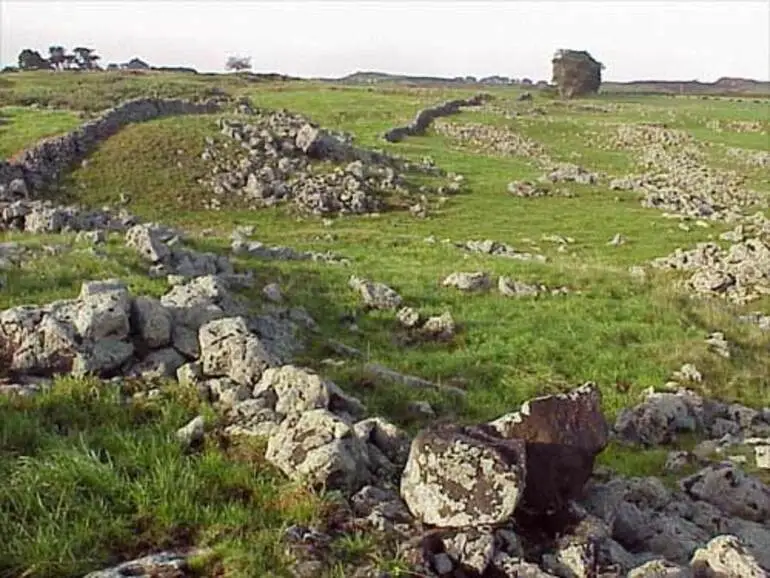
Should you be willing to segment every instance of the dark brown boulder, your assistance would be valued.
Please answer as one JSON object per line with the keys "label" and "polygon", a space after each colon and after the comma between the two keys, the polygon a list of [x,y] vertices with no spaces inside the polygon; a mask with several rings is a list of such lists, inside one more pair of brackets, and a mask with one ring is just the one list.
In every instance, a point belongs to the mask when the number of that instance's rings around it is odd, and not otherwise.
{"label": "dark brown boulder", "polygon": [[604,66],[592,57],[587,51],[563,50],[557,51],[552,61],[553,72],[552,83],[556,85],[561,96],[568,99],[598,92],[601,84],[601,72]]}
{"label": "dark brown boulder", "polygon": [[524,403],[519,411],[501,417],[486,426],[505,439],[520,439],[526,443],[526,481],[524,494],[517,510],[517,516],[538,518],[564,513],[570,500],[577,498],[591,475],[596,456],[607,446],[609,427],[601,411],[601,395],[594,383],[588,383],[567,394],[553,395],[536,398]]}

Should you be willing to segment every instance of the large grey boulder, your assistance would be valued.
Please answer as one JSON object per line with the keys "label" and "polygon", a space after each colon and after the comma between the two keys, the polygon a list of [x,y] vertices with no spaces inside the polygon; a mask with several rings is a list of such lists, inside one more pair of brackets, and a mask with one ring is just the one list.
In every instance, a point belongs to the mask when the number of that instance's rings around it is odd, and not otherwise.
{"label": "large grey boulder", "polygon": [[755,522],[765,522],[770,520],[770,488],[758,479],[748,475],[742,470],[730,463],[711,464],[693,475],[681,481],[681,488],[695,499],[702,500],[712,504],[730,516],[735,516]]}
{"label": "large grey boulder", "polygon": [[522,496],[525,486],[526,469],[524,442],[514,439],[502,440],[481,429],[449,425],[424,430],[413,440],[401,483],[401,495],[414,516],[427,524],[443,527],[475,526],[503,522],[511,517]]}

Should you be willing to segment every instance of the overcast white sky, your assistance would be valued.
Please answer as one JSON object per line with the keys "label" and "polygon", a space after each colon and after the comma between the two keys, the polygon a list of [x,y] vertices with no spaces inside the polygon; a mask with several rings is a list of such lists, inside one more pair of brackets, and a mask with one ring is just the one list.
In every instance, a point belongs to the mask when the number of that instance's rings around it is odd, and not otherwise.
{"label": "overcast white sky", "polygon": [[0,0],[0,63],[13,64],[21,48],[30,47],[46,53],[50,44],[93,46],[106,62],[123,62],[137,55],[153,65],[190,65],[201,71],[220,71],[228,54],[251,55],[255,71],[271,71],[300,76],[341,76],[359,69],[440,76],[489,75],[550,79],[550,60],[556,48],[586,49],[606,65],[606,80],[669,79],[712,81],[723,75],[770,80],[770,0],[684,1],[518,1],[476,2],[444,0],[425,2],[390,0],[381,2],[339,1],[199,1]]}

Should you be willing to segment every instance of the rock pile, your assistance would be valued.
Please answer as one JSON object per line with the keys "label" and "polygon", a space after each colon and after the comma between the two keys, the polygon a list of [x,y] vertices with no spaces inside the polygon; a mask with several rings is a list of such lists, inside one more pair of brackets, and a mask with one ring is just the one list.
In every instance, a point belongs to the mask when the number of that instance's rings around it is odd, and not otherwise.
{"label": "rock pile", "polygon": [[96,119],[86,122],[77,129],[64,135],[43,140],[32,148],[25,151],[12,161],[0,161],[0,200],[12,200],[37,194],[56,183],[60,176],[81,161],[102,142],[130,123],[142,122],[172,115],[195,114],[209,114],[217,112],[220,108],[216,102],[208,102],[200,104],[178,99],[170,100],[145,98],[128,101],[107,111]]}
{"label": "rock pile", "polygon": [[762,150],[743,149],[741,148],[731,147],[727,149],[727,155],[733,159],[743,163],[749,166],[763,168],[770,167],[770,151]]}
{"label": "rock pile", "polygon": [[202,181],[217,195],[211,206],[221,206],[220,198],[237,197],[253,209],[288,201],[308,212],[321,215],[340,213],[360,214],[377,212],[387,207],[386,195],[409,197],[418,188],[410,185],[406,175],[408,171],[435,174],[441,173],[436,168],[406,162],[384,154],[355,147],[347,135],[334,134],[316,126],[303,117],[284,111],[258,111],[246,123],[236,120],[220,119],[219,124],[223,135],[239,144],[244,154],[234,157],[229,152],[229,142],[219,147],[214,139],[208,140],[202,159],[213,162],[212,176]]}
{"label": "rock pile", "polygon": [[448,116],[459,113],[463,107],[479,106],[492,99],[492,95],[481,93],[467,99],[460,99],[448,101],[419,111],[414,120],[408,125],[394,128],[385,133],[384,138],[390,142],[398,142],[409,136],[419,136],[424,135],[426,131],[436,118]]}
{"label": "rock pile", "polygon": [[731,245],[725,249],[715,242],[699,243],[694,249],[688,250],[677,249],[673,254],[653,261],[652,266],[658,268],[679,270],[693,273],[685,284],[693,292],[708,295],[718,295],[740,304],[750,302],[770,293],[770,222],[760,213],[748,219],[732,231],[722,234],[722,239],[732,241]]}
{"label": "rock pile", "polygon": [[546,156],[546,151],[540,144],[508,128],[480,123],[457,123],[445,122],[436,122],[434,126],[437,133],[452,140],[457,141],[475,150],[503,156],[519,156],[527,158],[538,159]]}
{"label": "rock pile", "polygon": [[731,222],[739,219],[744,208],[762,205],[762,199],[758,194],[744,187],[745,178],[732,171],[711,169],[706,163],[706,154],[688,133],[653,124],[620,125],[610,148],[632,149],[638,152],[640,163],[649,171],[641,175],[614,180],[609,184],[612,190],[631,190],[645,194],[641,204],[647,207],[660,209],[683,217]]}
{"label": "rock pile", "polygon": [[[438,133],[474,150],[504,156],[518,156],[531,159],[546,172],[537,181],[542,184],[564,182],[583,184],[595,184],[600,180],[600,176],[572,163],[557,162],[551,159],[546,150],[538,143],[508,128],[478,123],[470,123],[460,124],[448,122],[438,122],[435,126]],[[515,181],[508,184],[508,191],[517,196],[528,197],[547,196],[555,193],[550,189],[524,181]],[[560,196],[572,196],[568,191],[557,191]]]}

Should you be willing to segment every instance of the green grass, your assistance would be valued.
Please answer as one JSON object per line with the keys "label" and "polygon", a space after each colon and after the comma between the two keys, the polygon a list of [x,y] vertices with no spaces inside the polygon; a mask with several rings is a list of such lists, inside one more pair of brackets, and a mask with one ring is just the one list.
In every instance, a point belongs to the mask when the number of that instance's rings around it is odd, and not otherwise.
{"label": "green grass", "polygon": [[0,398],[0,472],[4,480],[0,493],[0,577],[79,577],[89,571],[154,550],[195,545],[214,548],[203,565],[210,572],[213,564],[227,568],[230,576],[285,575],[287,561],[280,547],[281,530],[290,523],[311,523],[322,505],[318,498],[287,483],[260,459],[258,448],[236,447],[225,453],[212,439],[202,453],[187,453],[174,438],[174,431],[196,414],[183,395],[144,403],[122,403],[115,387],[89,382],[62,381],[47,394],[32,399]]}
{"label": "green grass", "polygon": [[75,114],[65,111],[58,111],[38,110],[20,107],[6,107],[0,109],[0,158],[9,158],[40,139],[64,133],[77,127],[80,121]]}
{"label": "green grass", "polygon": [[[63,185],[62,198],[94,206],[115,202],[122,192],[132,197],[130,209],[141,216],[199,231],[211,227],[217,236],[195,244],[208,250],[227,250],[227,236],[236,225],[255,225],[255,239],[302,249],[333,250],[353,260],[349,268],[302,262],[276,263],[240,257],[238,267],[254,272],[258,286],[244,296],[253,299],[263,284],[278,280],[292,305],[304,305],[319,323],[321,334],[300,362],[313,366],[365,401],[372,413],[383,414],[413,431],[423,425],[404,413],[409,400],[428,399],[440,413],[464,421],[486,420],[509,412],[530,396],[564,390],[591,379],[602,389],[607,417],[637,401],[644,388],[662,385],[684,362],[693,362],[704,373],[703,393],[760,407],[770,405],[770,337],[735,321],[735,312],[763,307],[763,303],[736,309],[718,300],[691,300],[676,288],[677,275],[654,273],[645,283],[633,280],[627,268],[718,236],[723,227],[685,231],[656,211],[642,208],[636,195],[598,187],[572,186],[575,198],[516,199],[505,192],[508,181],[539,176],[541,169],[529,158],[486,156],[433,133],[392,145],[380,139],[386,129],[411,119],[419,107],[468,92],[459,90],[323,87],[309,83],[259,85],[227,79],[225,89],[249,96],[255,105],[302,112],[327,127],[353,132],[358,143],[417,159],[429,154],[442,168],[464,174],[469,189],[423,221],[402,212],[386,212],[378,218],[344,217],[328,225],[284,207],[246,212],[234,201],[218,212],[203,211],[200,204],[212,196],[196,182],[208,169],[200,159],[205,136],[217,136],[216,116],[170,118],[128,127],[103,144]],[[0,467],[28,485],[30,496],[43,495],[58,482],[87,489],[64,502],[65,518],[54,519],[17,488],[13,500],[29,505],[28,514],[2,527],[37,532],[31,540],[4,539],[0,559],[14,560],[13,572],[32,568],[31,576],[69,576],[141,549],[129,531],[142,515],[152,515],[145,547],[155,547],[178,528],[193,529],[195,544],[213,546],[218,553],[202,564],[219,564],[225,576],[264,575],[269,564],[282,564],[275,541],[280,525],[322,515],[322,504],[308,495],[286,507],[270,506],[286,484],[263,464],[238,461],[213,445],[199,456],[182,455],[168,436],[192,414],[174,399],[158,402],[159,408],[118,409],[105,393],[95,401],[70,384],[51,396],[28,403],[22,411],[3,401],[8,420],[2,439]],[[508,127],[542,144],[551,156],[617,177],[634,169],[634,158],[629,151],[606,151],[587,145],[589,133],[609,136],[613,122],[660,122],[690,131],[698,140],[756,149],[756,134],[716,133],[705,126],[708,119],[762,119],[768,104],[654,97],[606,96],[561,106],[537,95],[534,102],[548,114],[509,120],[491,113],[465,112],[450,122],[481,122]],[[103,258],[76,249],[8,271],[0,308],[76,296],[82,280],[117,276],[127,280],[133,292],[160,295],[165,283],[147,279],[143,264],[112,237]],[[360,334],[346,333],[339,321],[343,314],[361,308],[346,281],[352,273],[392,285],[412,305],[431,315],[450,310],[460,329],[450,344],[424,343],[407,345],[392,313],[359,314]],[[97,75],[64,77],[12,75],[5,103],[52,94],[57,82],[81,92],[91,108],[141,91],[188,95],[217,86],[208,79],[181,76],[113,79]],[[465,400],[367,380],[358,361],[333,368],[322,364],[324,338],[335,338],[364,351],[365,360],[468,390]],[[491,294],[467,295],[439,286],[443,277],[456,270],[487,272],[574,290],[570,295],[517,300]],[[468,254],[439,242],[445,237],[457,241],[491,238],[549,258],[545,265]],[[638,452],[612,446],[600,460],[629,476],[656,474],[665,460],[665,450]],[[337,562],[329,576],[341,576],[354,559],[397,568],[398,562],[378,555],[378,543],[353,535],[335,545]],[[12,125],[18,149],[61,129],[43,112],[20,112]],[[253,493],[249,504],[221,495],[196,505],[194,497],[232,483]],[[709,352],[704,338],[711,331],[722,330],[735,351],[728,360]],[[39,239],[4,233],[1,239],[41,245],[72,243],[67,234]],[[62,411],[82,428],[62,436],[47,416]],[[495,89],[499,105],[525,109],[513,90]],[[541,237],[555,234],[575,238],[566,255]],[[147,471],[134,479],[120,468],[145,463]],[[31,462],[10,457],[20,438]],[[175,496],[164,494],[173,475],[183,480]],[[617,232],[629,238],[620,248],[606,245]],[[608,106],[611,112],[581,109],[580,104]],[[97,545],[91,555],[81,549],[90,541]],[[94,527],[97,514],[110,523]]]}

